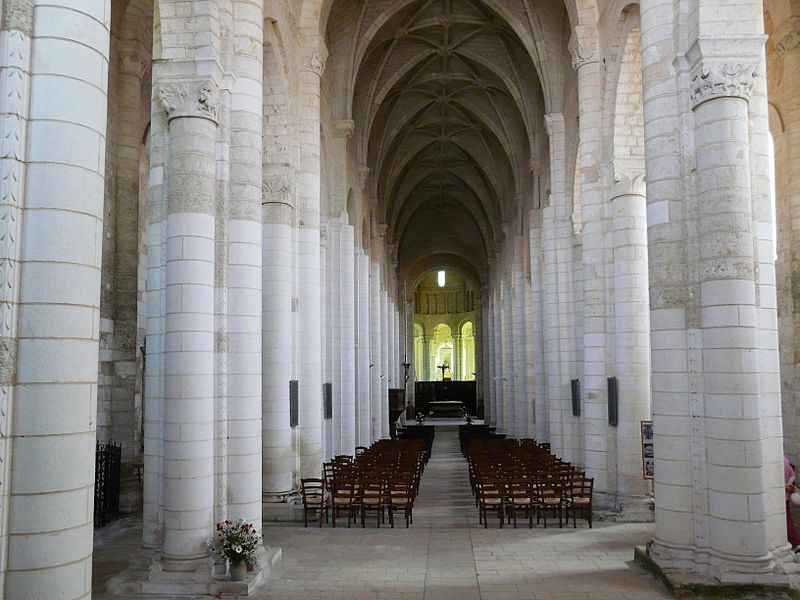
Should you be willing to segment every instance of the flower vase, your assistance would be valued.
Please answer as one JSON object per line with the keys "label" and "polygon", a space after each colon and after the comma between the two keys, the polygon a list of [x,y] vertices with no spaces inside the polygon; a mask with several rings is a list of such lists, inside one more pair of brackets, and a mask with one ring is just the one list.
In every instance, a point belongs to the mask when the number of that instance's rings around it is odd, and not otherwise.
{"label": "flower vase", "polygon": [[231,581],[241,581],[245,580],[246,576],[247,568],[246,562],[243,558],[239,560],[234,560],[230,561],[230,571]]}

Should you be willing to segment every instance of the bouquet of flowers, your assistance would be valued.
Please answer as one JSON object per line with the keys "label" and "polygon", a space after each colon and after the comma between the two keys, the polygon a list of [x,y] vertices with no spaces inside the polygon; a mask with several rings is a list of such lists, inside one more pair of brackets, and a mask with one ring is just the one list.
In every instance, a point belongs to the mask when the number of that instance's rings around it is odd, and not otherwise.
{"label": "bouquet of flowers", "polygon": [[232,561],[246,560],[254,554],[258,546],[260,536],[254,527],[240,518],[236,523],[229,520],[216,524],[216,535],[210,540],[212,551],[216,554]]}

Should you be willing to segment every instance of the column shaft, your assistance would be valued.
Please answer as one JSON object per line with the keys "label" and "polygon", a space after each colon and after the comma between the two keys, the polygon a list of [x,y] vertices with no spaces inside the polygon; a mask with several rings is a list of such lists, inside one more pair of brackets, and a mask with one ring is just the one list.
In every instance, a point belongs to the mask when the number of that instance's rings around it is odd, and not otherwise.
{"label": "column shaft", "polygon": [[[5,561],[5,580],[0,595],[10,599],[91,597],[93,497],[104,175],[110,3],[36,2],[29,8],[24,3],[3,17],[5,49],[14,62],[3,65],[3,109],[20,108],[20,114],[4,118],[4,156],[16,159],[13,165],[4,160],[3,190],[13,194],[14,207],[3,206],[4,228],[11,218],[22,227],[18,251],[5,234],[4,246],[10,250],[3,276],[2,301],[15,291],[6,286],[20,282],[16,348],[16,385],[11,396],[14,404],[3,417],[13,415],[13,424],[4,423],[10,444],[3,459],[11,459],[10,470],[3,473],[3,510],[7,510],[7,524],[0,523],[8,544],[0,552]],[[50,68],[31,72],[29,114],[25,141],[28,89],[27,62],[31,56],[61,65],[55,75]],[[3,319],[4,348],[13,349],[14,342]],[[83,67],[78,55],[98,66],[90,75]],[[35,14],[36,23],[48,23],[34,33],[30,27]],[[2,317],[10,317],[9,308],[3,304]],[[4,372],[13,357],[4,355]],[[22,160],[28,160],[27,173],[22,168]],[[9,167],[18,179],[9,180]],[[23,266],[14,260],[17,251]]]}
{"label": "column shaft", "polygon": [[340,419],[339,428],[340,441],[339,447],[341,453],[352,454],[356,445],[356,357],[355,285],[355,263],[354,228],[349,225],[342,225],[340,232],[340,334],[339,345],[341,372],[340,386],[338,399]]}
{"label": "column shaft", "polygon": [[262,468],[262,190],[263,177],[262,156],[263,82],[263,6],[253,3],[236,13],[234,46],[237,50],[233,60],[237,78],[231,94],[230,129],[230,211],[227,233],[228,240],[227,323],[228,330],[227,349],[227,438],[228,518],[243,519],[261,530]]}
{"label": "column shaft", "polygon": [[358,416],[358,445],[367,446],[372,442],[372,412],[371,399],[372,393],[371,368],[372,358],[370,332],[371,323],[370,318],[370,257],[359,250],[357,258],[358,274],[358,329],[357,348]]}

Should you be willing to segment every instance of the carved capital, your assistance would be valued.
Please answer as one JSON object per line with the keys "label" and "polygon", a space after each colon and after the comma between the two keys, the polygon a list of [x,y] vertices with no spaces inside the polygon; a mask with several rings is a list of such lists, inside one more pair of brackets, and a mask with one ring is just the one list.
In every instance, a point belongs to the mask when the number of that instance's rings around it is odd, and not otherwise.
{"label": "carved capital", "polygon": [[614,183],[612,189],[612,199],[624,196],[633,195],[646,196],[646,183],[644,173],[628,173],[616,172],[614,175]]}
{"label": "carved capital", "polygon": [[588,63],[597,61],[597,43],[595,38],[589,36],[583,27],[576,27],[567,46],[571,56],[572,67],[576,70]]}
{"label": "carved capital", "polygon": [[800,17],[795,16],[784,22],[775,32],[772,36],[777,54],[781,57],[793,50],[800,49]]}
{"label": "carved capital", "polygon": [[262,204],[284,204],[291,207],[294,206],[293,197],[293,184],[289,168],[282,171],[269,174],[264,173],[262,189]]}
{"label": "carved capital", "polygon": [[354,131],[355,127],[355,122],[350,119],[343,119],[334,121],[333,126],[333,131],[334,137],[339,138],[347,138],[351,137]]}
{"label": "carved capital", "polygon": [[188,117],[205,118],[218,124],[219,88],[218,84],[211,79],[201,80],[179,80],[163,82],[159,82],[159,99],[167,114],[169,120],[182,117]]}
{"label": "carved capital", "polygon": [[726,97],[749,99],[752,93],[755,81],[759,76],[759,65],[755,63],[721,63],[719,64],[702,64],[696,69],[691,82],[691,98],[692,106],[696,107],[707,100]]}
{"label": "carved capital", "polygon": [[316,75],[321,78],[324,72],[328,55],[327,49],[322,44],[319,49],[308,50],[302,57],[302,70]]}
{"label": "carved capital", "polygon": [[370,173],[370,168],[365,165],[358,165],[356,173],[358,179],[359,187],[363,189],[364,186]]}

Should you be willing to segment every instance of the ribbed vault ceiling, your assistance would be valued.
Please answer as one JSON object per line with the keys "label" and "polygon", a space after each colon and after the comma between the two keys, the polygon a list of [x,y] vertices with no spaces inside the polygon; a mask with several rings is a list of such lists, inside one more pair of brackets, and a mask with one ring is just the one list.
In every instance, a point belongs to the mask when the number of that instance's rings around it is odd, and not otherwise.
{"label": "ribbed vault ceiling", "polygon": [[[352,113],[362,156],[371,171],[371,193],[378,202],[379,219],[388,225],[388,242],[397,244],[401,265],[414,263],[429,255],[461,257],[482,272],[489,249],[500,237],[501,224],[515,215],[515,199],[527,192],[534,116],[541,101],[541,90],[534,65],[519,38],[504,20],[480,0],[419,0],[403,3],[402,9],[391,11],[386,1],[364,0],[357,2],[339,2],[334,6],[331,23],[346,15],[356,23],[355,40],[369,39],[364,48],[352,41],[354,68]],[[376,32],[378,13],[385,17]]]}

